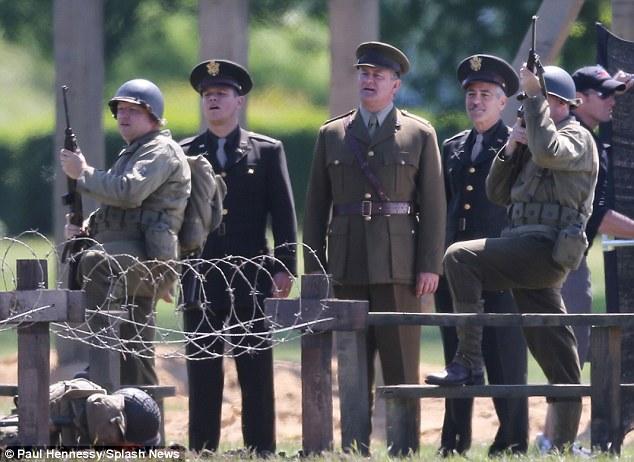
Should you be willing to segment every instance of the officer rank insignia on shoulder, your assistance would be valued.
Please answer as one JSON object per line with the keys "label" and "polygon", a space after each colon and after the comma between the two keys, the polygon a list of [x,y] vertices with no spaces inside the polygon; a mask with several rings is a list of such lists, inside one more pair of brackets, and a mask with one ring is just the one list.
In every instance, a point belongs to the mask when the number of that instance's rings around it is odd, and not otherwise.
{"label": "officer rank insignia on shoulder", "polygon": [[427,120],[421,117],[411,113],[405,110],[400,109],[401,114],[406,117],[410,118],[422,123],[427,126],[432,127],[431,123]]}
{"label": "officer rank insignia on shoulder", "polygon": [[276,139],[259,133],[252,132],[248,132],[248,136],[251,138],[261,141],[263,141],[274,144],[279,142],[280,141]]}
{"label": "officer rank insignia on shoulder", "polygon": [[457,133],[454,135],[444,140],[443,144],[445,144],[449,142],[454,141],[464,136],[470,132],[471,131],[467,129]]}
{"label": "officer rank insignia on shoulder", "polygon": [[322,125],[326,125],[334,121],[339,120],[352,114],[356,111],[356,109],[352,109],[347,112],[340,114],[329,119],[325,121]]}

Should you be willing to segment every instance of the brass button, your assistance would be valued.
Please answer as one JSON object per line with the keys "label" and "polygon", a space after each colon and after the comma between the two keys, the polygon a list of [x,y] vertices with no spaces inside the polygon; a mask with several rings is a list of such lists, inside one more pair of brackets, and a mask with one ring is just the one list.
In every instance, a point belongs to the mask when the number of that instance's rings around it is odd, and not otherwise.
{"label": "brass button", "polygon": [[254,174],[254,170],[253,168],[249,168],[247,172],[249,174]]}
{"label": "brass button", "polygon": [[370,157],[373,157],[374,155],[374,151],[370,150],[368,153],[369,158]]}
{"label": "brass button", "polygon": [[469,210],[471,209],[471,205],[467,203],[468,204],[464,204],[464,208],[465,210]]}
{"label": "brass button", "polygon": [[334,161],[334,165],[339,165],[340,161],[337,159],[335,160]]}
{"label": "brass button", "polygon": [[228,213],[228,208],[227,210],[226,208],[222,210],[222,215],[227,215]]}
{"label": "brass button", "polygon": [[470,173],[475,173],[475,169],[474,167],[470,167],[468,171]]}
{"label": "brass button", "polygon": [[222,173],[220,174],[222,178],[225,178],[227,175],[227,173],[223,171],[224,172],[220,172]]}
{"label": "brass button", "polygon": [[405,161],[403,160],[401,160],[400,163],[401,165],[405,165]]}
{"label": "brass button", "polygon": [[466,188],[467,191],[473,191],[474,189],[475,188],[471,185],[467,185]]}
{"label": "brass button", "polygon": [[372,197],[370,193],[365,193],[364,196],[365,199],[370,199]]}
{"label": "brass button", "polygon": [[373,218],[370,216],[364,216],[364,219],[365,221],[369,221]]}

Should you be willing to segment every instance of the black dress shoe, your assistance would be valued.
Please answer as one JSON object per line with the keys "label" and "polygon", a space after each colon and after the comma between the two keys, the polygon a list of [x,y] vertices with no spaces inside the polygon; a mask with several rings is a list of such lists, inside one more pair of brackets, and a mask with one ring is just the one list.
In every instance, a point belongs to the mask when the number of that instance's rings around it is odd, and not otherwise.
{"label": "black dress shoe", "polygon": [[432,373],[426,376],[425,383],[433,385],[451,385],[455,386],[460,385],[484,385],[484,374],[482,369],[472,369],[457,362],[453,361],[443,371],[436,373]]}

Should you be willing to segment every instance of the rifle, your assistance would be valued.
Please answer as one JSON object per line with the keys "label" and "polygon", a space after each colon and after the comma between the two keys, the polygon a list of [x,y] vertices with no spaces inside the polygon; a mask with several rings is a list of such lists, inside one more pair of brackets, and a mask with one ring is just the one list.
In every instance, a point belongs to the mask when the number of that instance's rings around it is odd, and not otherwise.
{"label": "rifle", "polygon": [[[71,290],[80,290],[79,284],[76,279],[78,268],[78,259],[73,257],[88,246],[83,234],[74,237],[65,244],[63,249],[61,261],[64,263],[69,262],[69,276],[68,285]],[[80,193],[77,190],[77,181],[67,176],[67,186],[68,192],[62,196],[62,201],[64,205],[69,207],[69,223],[80,227],[81,228],[83,224],[83,207]],[[66,126],[64,134],[64,148],[73,152],[78,149],[78,145],[76,136],[70,125],[67,98],[68,86],[62,85],[62,89]]]}
{"label": "rifle", "polygon": [[[538,16],[534,15],[531,19],[531,29],[532,33],[531,42],[531,48],[529,49],[528,58],[526,64],[527,69],[537,74],[542,92],[545,98],[547,95],[547,90],[544,78],[544,70],[539,56],[536,52],[536,25]],[[523,117],[524,113],[523,105],[518,108],[517,116],[522,119],[522,124],[524,127],[524,121]],[[522,92],[516,98],[521,101],[527,98],[526,92]]]}

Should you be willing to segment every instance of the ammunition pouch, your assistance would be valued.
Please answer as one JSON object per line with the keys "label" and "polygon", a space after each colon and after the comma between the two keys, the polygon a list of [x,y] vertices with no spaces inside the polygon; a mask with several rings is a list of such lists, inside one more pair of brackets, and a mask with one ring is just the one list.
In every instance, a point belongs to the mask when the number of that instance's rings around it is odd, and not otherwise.
{"label": "ammunition pouch", "polygon": [[585,252],[588,247],[588,241],[583,227],[576,224],[571,224],[560,231],[554,244],[552,255],[553,260],[565,268],[572,270],[576,270],[579,266]]}

